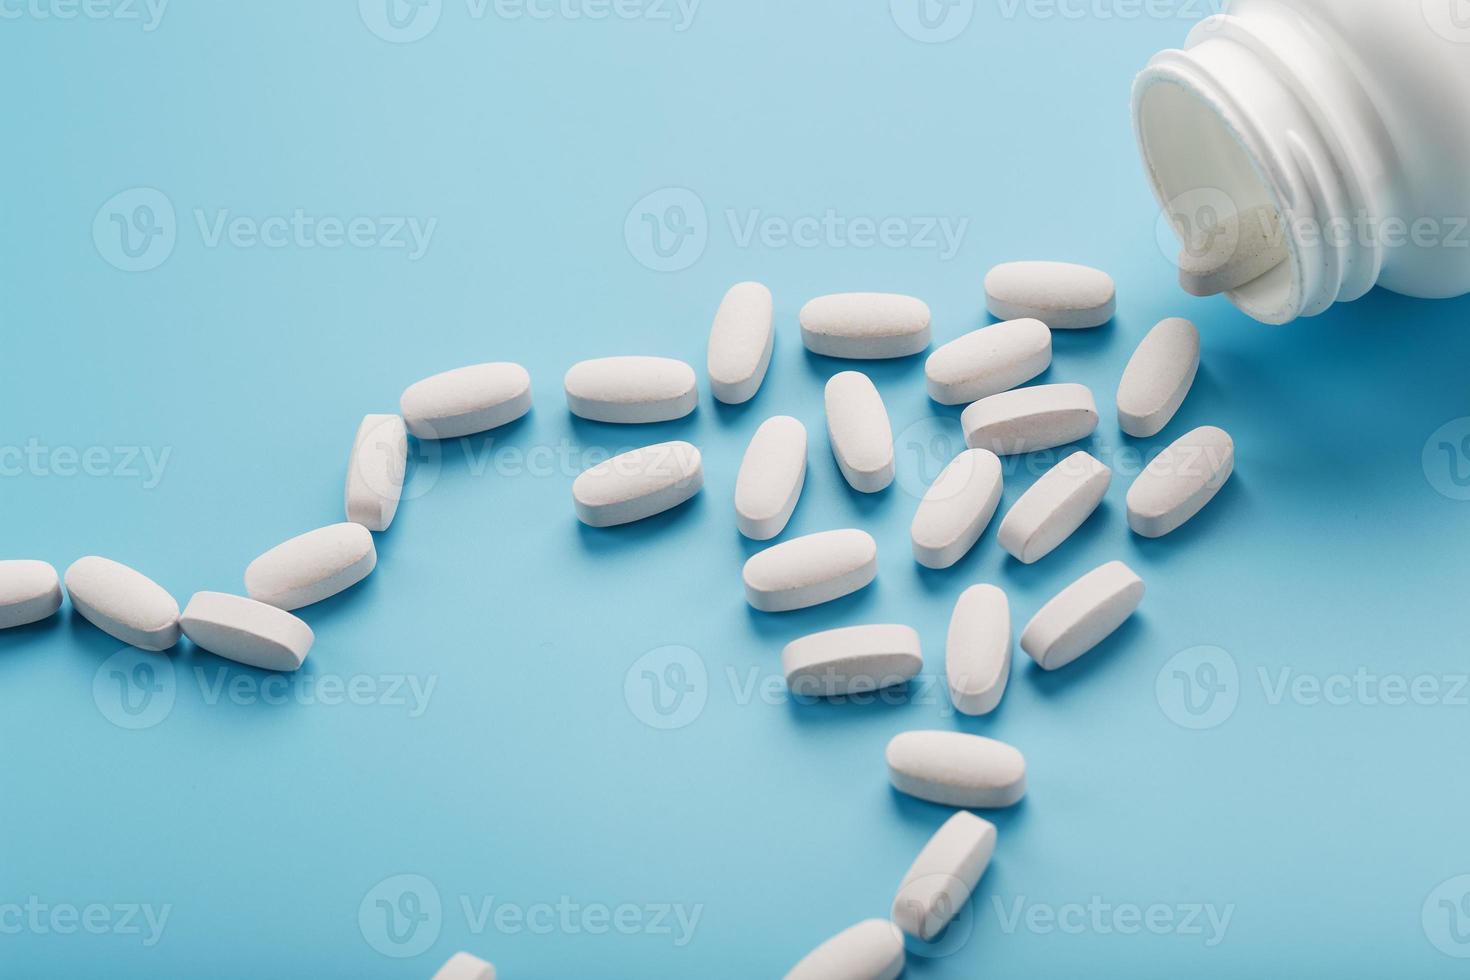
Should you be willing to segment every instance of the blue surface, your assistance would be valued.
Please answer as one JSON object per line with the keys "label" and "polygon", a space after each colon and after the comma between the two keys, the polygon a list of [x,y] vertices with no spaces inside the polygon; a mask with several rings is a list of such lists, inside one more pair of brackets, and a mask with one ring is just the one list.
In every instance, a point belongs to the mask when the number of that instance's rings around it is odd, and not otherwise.
{"label": "blue surface", "polygon": [[[362,413],[392,411],[408,382],[460,364],[507,358],[530,368],[539,403],[524,423],[420,456],[411,492],[366,584],[302,613],[319,635],[305,670],[285,682],[183,646],[167,660],[130,655],[71,612],[0,638],[0,976],[425,978],[457,948],[493,959],[505,978],[775,976],[837,929],[887,911],[900,875],[948,811],[894,795],[881,756],[895,732],[932,726],[993,735],[1024,749],[1032,774],[1026,802],[998,815],[1000,849],[969,910],[938,947],[909,957],[912,977],[1456,976],[1470,950],[1470,785],[1464,777],[1469,506],[1465,501],[1470,302],[1421,303],[1383,294],[1288,328],[1261,328],[1220,301],[1187,299],[1173,284],[1129,134],[1127,86],[1151,52],[1182,40],[1189,17],[1046,17],[983,3],[949,43],[915,41],[881,0],[707,2],[684,31],[634,3],[638,17],[515,19],[445,0],[433,30],[413,44],[382,40],[352,3],[171,4],[155,31],[127,19],[44,19],[45,0],[0,25],[0,63],[10,91],[0,260],[4,555],[66,564],[91,552],[134,564],[184,600],[196,589],[238,591],[247,561],[287,537],[338,519],[349,442]],[[1204,331],[1204,372],[1168,437],[1211,422],[1236,435],[1239,475],[1201,518],[1165,542],[1141,542],[1124,527],[1125,476],[1077,538],[1034,568],[1004,560],[993,532],[952,572],[921,573],[908,554],[915,495],[958,442],[957,415],[925,399],[921,358],[871,366],[899,433],[900,485],[871,499],[847,491],[826,448],[822,382],[846,365],[804,354],[794,316],[808,297],[844,289],[903,290],[930,302],[940,342],[983,324],[981,276],[993,262],[1035,256],[1098,264],[1119,280],[1120,316],[1102,331],[1059,337],[1049,380],[1092,384],[1105,416],[1091,449],[1124,471],[1166,440],[1122,441],[1110,398],[1133,344],[1163,315],[1190,315]],[[762,418],[796,414],[812,432],[810,482],[786,536],[859,524],[880,542],[879,583],[830,607],[774,618],[745,607],[730,496],[742,448]],[[1109,643],[1072,669],[1044,677],[1019,655],[1006,702],[987,720],[954,718],[938,680],[950,607],[968,583],[1003,584],[1019,628],[1048,597],[1082,572],[1121,557],[1149,581],[1145,609]],[[724,288],[748,277],[772,286],[780,332],[770,377],[750,407],[702,406],[688,421],[633,430],[572,421],[558,391],[563,370],[581,357],[648,352],[703,363],[708,324]],[[883,620],[914,624],[926,642],[926,681],[890,704],[793,705],[779,695],[779,647],[804,631]],[[593,453],[685,438],[704,448],[709,487],[691,506],[632,528],[594,533],[575,523],[568,488]],[[391,235],[396,218],[435,222],[427,249],[331,246],[332,226],[270,248],[247,233],[297,209]],[[776,234],[828,209],[845,220],[899,218],[903,248],[820,231],[812,248]],[[926,246],[925,218],[969,222],[957,253]],[[124,253],[113,214],[144,219],[163,233]],[[1018,460],[1008,467],[1007,506],[1040,471]],[[1420,685],[1402,705],[1384,676]],[[656,251],[641,215],[667,219]],[[220,215],[251,221],[215,239]],[[744,238],[752,213],[777,223]]]}

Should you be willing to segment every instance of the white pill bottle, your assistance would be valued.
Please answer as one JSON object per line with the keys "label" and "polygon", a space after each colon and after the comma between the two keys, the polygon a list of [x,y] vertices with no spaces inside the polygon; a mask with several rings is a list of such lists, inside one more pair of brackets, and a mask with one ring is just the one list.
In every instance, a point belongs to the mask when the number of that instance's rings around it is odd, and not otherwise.
{"label": "white pill bottle", "polygon": [[1138,77],[1133,90],[1133,122],[1147,173],[1166,215],[1182,238],[1207,233],[1225,212],[1272,206],[1280,216],[1289,258],[1269,273],[1226,294],[1239,309],[1259,321],[1278,325],[1360,297],[1376,285],[1413,297],[1440,298],[1470,293],[1470,0],[1226,0],[1222,13],[1198,23],[1182,49],[1158,53]]}

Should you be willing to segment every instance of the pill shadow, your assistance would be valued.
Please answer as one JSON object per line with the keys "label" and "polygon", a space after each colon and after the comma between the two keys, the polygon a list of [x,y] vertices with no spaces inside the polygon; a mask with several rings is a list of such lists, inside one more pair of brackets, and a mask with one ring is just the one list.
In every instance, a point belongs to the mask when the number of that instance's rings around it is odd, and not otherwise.
{"label": "pill shadow", "polygon": [[1192,519],[1180,528],[1161,538],[1146,538],[1130,531],[1129,535],[1134,552],[1140,557],[1151,562],[1164,562],[1179,554],[1203,547],[1202,539],[1229,534],[1230,526],[1246,518],[1243,512],[1249,507],[1248,483],[1237,476],[1233,476],[1216,496]]}
{"label": "pill shadow", "polygon": [[48,655],[46,641],[62,633],[70,616],[70,610],[64,606],[61,610],[41,621],[0,631],[0,672],[9,667],[19,666]]}
{"label": "pill shadow", "polygon": [[[1049,554],[1029,565],[1005,552],[1002,574],[1007,582],[1014,582],[1023,589],[1039,588],[1050,589],[1052,593],[1058,592],[1085,572],[1078,572],[1070,578],[1059,580],[1058,564],[1066,564],[1068,552],[1087,553],[1091,547],[1107,538],[1119,517],[1115,512],[1119,509],[1105,500],[1084,523],[1065,541]],[[1069,567],[1068,574],[1076,570]]]}
{"label": "pill shadow", "polygon": [[822,382],[823,386],[833,376],[848,371],[861,373],[869,377],[880,390],[883,385],[908,379],[916,373],[922,374],[923,364],[932,351],[928,349],[904,358],[867,360],[843,359],[816,354],[803,347],[803,361],[808,373]]}
{"label": "pill shadow", "polygon": [[318,602],[290,611],[293,615],[307,623],[320,640],[320,632],[336,620],[353,615],[358,604],[372,602],[380,587],[378,574],[370,573],[367,577],[345,590]]}
{"label": "pill shadow", "polygon": [[789,612],[773,613],[760,611],[746,604],[747,619],[755,633],[764,640],[779,640],[783,645],[793,639],[814,633],[845,626],[865,624],[869,621],[863,618],[879,602],[881,583],[876,579],[872,584],[857,592],[818,606]]}
{"label": "pill shadow", "polygon": [[714,406],[714,417],[721,426],[727,428],[733,428],[745,421],[756,409],[756,404],[761,399],[758,392],[756,396],[740,404],[731,404],[720,401],[711,395],[710,400]]}
{"label": "pill shadow", "polygon": [[906,683],[882,690],[859,695],[860,701],[854,702],[848,698],[828,699],[811,695],[791,696],[787,701],[787,710],[794,725],[801,728],[833,727],[840,726],[871,728],[876,717],[888,717],[897,712],[913,709],[912,699],[918,692],[913,684]]}
{"label": "pill shadow", "polygon": [[635,449],[671,441],[688,440],[691,431],[695,429],[703,411],[700,405],[687,415],[675,420],[649,423],[608,423],[584,419],[568,412],[567,416],[574,437],[583,447],[592,446],[606,449],[612,456]]}
{"label": "pill shadow", "polygon": [[1030,795],[1025,796],[1013,806],[999,809],[962,808],[933,803],[910,796],[890,786],[889,795],[891,807],[896,817],[904,822],[929,831],[934,831],[961,809],[965,809],[995,825],[999,834],[1024,824],[1027,818]]}
{"label": "pill shadow", "polygon": [[755,554],[802,535],[792,532],[793,527],[798,526],[799,518],[807,504],[804,502],[812,495],[802,492],[786,525],[779,534],[772,538],[764,540],[755,540],[742,534],[737,526],[732,530],[744,554],[747,558]]}
{"label": "pill shadow", "polygon": [[[1112,319],[1097,327],[1082,329],[1051,329],[1054,363],[1057,356],[1082,356],[1107,351],[1115,347],[1119,334],[1125,332],[1119,325],[1120,316],[1116,315]],[[986,327],[1006,322],[987,313],[988,321]],[[1025,384],[1051,383],[1038,379]]]}
{"label": "pill shadow", "polygon": [[[124,648],[131,648],[129,644],[112,636],[91,623],[72,607],[66,607],[58,614],[58,618],[64,618],[64,628],[71,647],[79,651],[87,658],[94,661],[93,666],[97,666]],[[155,655],[160,656],[173,656],[178,647]]]}
{"label": "pill shadow", "polygon": [[706,493],[699,493],[689,500],[670,510],[636,522],[605,528],[593,528],[572,517],[580,545],[588,554],[607,555],[635,552],[660,536],[667,535],[701,517],[709,505]]}
{"label": "pill shadow", "polygon": [[1130,656],[1144,646],[1148,634],[1147,617],[1142,612],[1136,613],[1117,630],[1077,661],[1054,671],[1046,671],[1032,661],[1026,670],[1027,679],[1044,698],[1053,699],[1074,695],[1076,691],[1087,686],[1090,681],[1109,669],[1114,659]]}

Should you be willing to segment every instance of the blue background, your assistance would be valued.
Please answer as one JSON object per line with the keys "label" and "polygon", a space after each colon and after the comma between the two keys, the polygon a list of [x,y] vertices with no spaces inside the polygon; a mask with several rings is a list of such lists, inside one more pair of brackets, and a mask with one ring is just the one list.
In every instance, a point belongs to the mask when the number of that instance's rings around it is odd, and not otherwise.
{"label": "blue background", "polygon": [[[998,815],[999,851],[956,935],[909,962],[912,976],[1459,975],[1470,946],[1433,924],[1470,874],[1464,674],[1470,505],[1440,491],[1470,459],[1438,448],[1437,428],[1470,414],[1470,301],[1417,302],[1381,293],[1286,329],[1254,325],[1222,300],[1189,299],[1174,286],[1129,131],[1128,84],[1152,52],[1182,41],[1191,15],[1046,17],[985,3],[948,43],[911,38],[883,0],[706,0],[686,31],[651,17],[513,19],[446,0],[433,31],[413,44],[382,39],[352,3],[172,4],[155,31],[120,19],[18,17],[0,22],[5,102],[0,445],[43,449],[2,479],[4,555],[68,563],[93,552],[135,565],[184,601],[197,589],[240,591],[245,564],[284,538],[339,519],[347,449],[363,412],[391,412],[411,381],[464,363],[523,362],[536,383],[535,413],[505,431],[421,452],[411,491],[364,585],[302,613],[319,635],[305,669],[281,689],[184,644],[149,674],[71,612],[0,638],[0,903],[170,907],[161,940],[20,928],[0,932],[0,976],[426,977],[457,948],[494,960],[506,978],[776,976],[837,929],[887,911],[901,874],[949,811],[895,795],[882,766],[886,740],[907,728],[954,728],[1009,740],[1028,756],[1027,800]],[[1099,515],[1057,553],[1028,569],[1005,558],[990,533],[955,570],[923,573],[910,558],[907,528],[923,484],[958,443],[957,415],[926,400],[920,359],[870,365],[899,434],[900,483],[872,499],[848,491],[830,457],[820,408],[824,379],[849,365],[804,354],[794,320],[803,301],[834,290],[898,290],[927,300],[940,343],[984,324],[982,276],[994,262],[1044,257],[1098,264],[1119,281],[1119,317],[1099,331],[1058,337],[1049,381],[1084,381],[1097,391],[1104,421],[1087,447],[1118,466],[1201,423],[1226,426],[1239,443],[1238,476],[1199,520],[1160,543],[1127,533],[1120,475]],[[880,541],[878,584],[830,607],[772,618],[745,606],[731,494],[743,447],[761,419],[793,413],[811,432],[809,486],[785,536],[862,525]],[[1010,593],[1017,631],[1048,597],[1089,568],[1120,557],[1149,582],[1145,607],[1114,639],[1071,669],[1044,677],[1018,652],[1009,694],[991,718],[954,718],[939,684],[946,620],[964,586],[994,581]],[[752,277],[776,294],[777,351],[763,390],[745,409],[703,403],[687,421],[633,430],[573,421],[558,390],[564,369],[583,357],[645,352],[703,363],[709,321],[725,288]],[[928,680],[893,704],[799,705],[745,691],[778,676],[781,644],[803,632],[864,622],[909,622],[924,636]],[[703,448],[709,485],[691,506],[631,528],[593,533],[574,521],[569,485],[588,455],[673,437]],[[1111,395],[1134,344],[1166,315],[1191,316],[1204,332],[1204,369],[1166,436],[1138,444],[1119,436]],[[291,215],[437,220],[428,250],[211,245],[195,217]],[[842,217],[969,220],[961,250],[741,242],[727,214],[793,220],[831,210]],[[694,936],[481,927],[463,911],[493,903],[699,907]],[[1231,916],[1224,936],[1007,925],[1012,909],[1095,902],[1185,914],[1196,903]],[[104,202],[133,188],[157,188],[176,211],[173,251],[152,271],[121,272]],[[1237,673],[1234,714],[1201,732],[1177,724],[1170,658],[1203,645]],[[1440,682],[1436,704],[1271,697],[1283,670],[1321,680],[1362,670]],[[670,187],[692,191],[707,219],[670,272],[657,272],[634,204]],[[669,731],[640,695],[646,653],[673,645],[699,711]],[[376,904],[407,873],[442,911],[396,945]],[[147,680],[160,701],[133,731],[117,678]],[[66,475],[61,447],[101,447],[110,475]],[[170,453],[160,482],[128,475],[126,448]],[[319,681],[366,684],[368,704],[331,704],[311,693]],[[417,717],[393,678],[436,686]],[[1040,469],[1008,466],[1007,507]]]}

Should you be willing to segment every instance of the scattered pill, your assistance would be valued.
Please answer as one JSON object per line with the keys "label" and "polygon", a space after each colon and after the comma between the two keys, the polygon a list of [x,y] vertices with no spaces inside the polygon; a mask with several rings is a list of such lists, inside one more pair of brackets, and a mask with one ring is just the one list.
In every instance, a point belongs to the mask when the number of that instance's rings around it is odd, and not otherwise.
{"label": "scattered pill", "polygon": [[1053,329],[1085,329],[1100,326],[1113,318],[1116,305],[1115,285],[1111,277],[1096,269],[1076,264],[1042,261],[1004,263],[991,269],[984,282],[989,312],[1001,320],[1037,318]]}
{"label": "scattered pill", "polygon": [[886,489],[893,481],[895,473],[893,436],[886,408],[876,388],[866,375],[850,371],[837,374],[830,379],[825,390],[825,407],[832,450],[843,476],[852,488],[863,493],[875,493]]}
{"label": "scattered pill", "polygon": [[923,800],[949,806],[983,808],[1007,808],[1020,801],[1026,791],[1026,764],[1021,752],[1008,744],[980,736],[952,731],[909,731],[894,737],[888,744],[886,755],[892,785],[899,791]]}
{"label": "scattered pill", "polygon": [[407,433],[404,420],[398,415],[370,414],[360,424],[349,461],[345,498],[347,520],[362,525],[371,531],[385,531],[392,523],[400,501],[407,462]]}
{"label": "scattered pill", "polygon": [[525,369],[518,364],[502,362],[475,365],[451,370],[420,381],[406,389],[401,398],[400,408],[409,432],[421,439],[453,439],[497,428],[523,417],[532,407],[531,379]]}
{"label": "scattered pill", "polygon": [[956,709],[965,715],[978,716],[989,714],[998,706],[1008,683],[1012,653],[1012,631],[1008,599],[1004,592],[994,585],[974,585],[961,594],[949,623],[945,654],[946,673],[951,699]]}
{"label": "scattered pill", "polygon": [[466,952],[457,952],[434,974],[432,980],[496,980],[496,970],[493,965]]}
{"label": "scattered pill", "polygon": [[174,647],[179,639],[179,608],[175,599],[157,583],[131,568],[106,558],[88,556],[77,560],[67,570],[64,577],[66,589],[77,612],[92,624],[115,638],[145,651],[160,652]]}
{"label": "scattered pill", "polygon": [[1127,496],[1128,519],[1131,528],[1142,537],[1157,538],[1169,534],[1196,516],[1220,491],[1233,474],[1235,451],[1233,439],[1221,428],[1206,426],[1187,433],[1157,456],[1135,480]]}
{"label": "scattered pill", "polygon": [[743,576],[748,602],[755,609],[767,612],[783,612],[801,609],[832,601],[860,590],[873,582],[877,571],[877,545],[872,536],[862,530],[844,529],[811,534],[775,545],[752,556],[744,565]]}
{"label": "scattered pill", "polygon": [[984,448],[964,451],[950,463],[931,486],[920,504],[911,525],[911,536],[914,555],[919,564],[932,569],[947,569],[959,562],[972,548],[991,521],[998,507],[1003,490],[1003,466],[995,454]]}
{"label": "scattered pill", "polygon": [[573,366],[565,375],[564,383],[569,409],[576,416],[593,421],[623,424],[641,424],[671,421],[685,417],[695,410],[698,400],[697,382],[694,370],[684,362],[663,357],[622,356],[583,361]]}
{"label": "scattered pill", "polygon": [[1180,283],[1184,290],[1194,296],[1210,296],[1236,289],[1265,275],[1287,260],[1289,255],[1278,212],[1268,205],[1259,205],[1238,214],[1229,214],[1220,218],[1218,226],[1200,229],[1182,249],[1179,257]]}
{"label": "scattered pill", "polygon": [[717,312],[710,334],[707,367],[714,398],[726,404],[741,404],[752,399],[761,386],[769,365],[774,343],[773,300],[770,290],[758,282],[745,282],[732,287],[725,296]]}
{"label": "scattered pill", "polygon": [[808,302],[799,313],[803,341],[808,350],[816,354],[845,359],[883,359],[907,357],[921,352],[929,346],[931,337],[931,312],[924,302],[909,296],[879,293],[847,293],[819,297]]}
{"label": "scattered pill", "polygon": [[1065,667],[1090,651],[1121,626],[1137,610],[1146,590],[1143,582],[1125,563],[1114,561],[1094,570],[1072,584],[1051,600],[1034,616],[1022,633],[1021,647],[1039,666],[1048,671]]}
{"label": "scattered pill", "polygon": [[796,506],[804,486],[808,460],[806,429],[800,421],[788,416],[777,416],[767,420],[758,428],[745,453],[736,479],[735,506],[738,527],[741,533],[754,540],[768,540],[777,536],[785,529]]}
{"label": "scattered pill", "polygon": [[906,933],[925,942],[934,940],[965,906],[993,856],[997,834],[993,824],[967,811],[958,811],[931,838],[903,878],[892,908],[891,920]]}
{"label": "scattered pill", "polygon": [[0,560],[0,629],[7,629],[31,624],[48,618],[58,611],[62,602],[62,593],[58,574],[52,566],[44,561],[26,560]]}
{"label": "scattered pill", "polygon": [[987,397],[970,406],[962,413],[961,422],[968,445],[972,448],[985,448],[1001,456],[1035,452],[1055,448],[1086,438],[1096,430],[1099,416],[1091,390],[1082,385],[1067,383],[1021,388]]}
{"label": "scattered pill", "polygon": [[573,483],[573,498],[578,519],[591,527],[604,528],[631,523],[665,512],[693,498],[703,488],[704,476],[701,453],[691,443],[675,441],[637,449],[605,461],[583,472]]}
{"label": "scattered pill", "polygon": [[1129,435],[1140,438],[1152,437],[1164,429],[1176,414],[1194,382],[1200,362],[1200,336],[1195,324],[1184,318],[1169,318],[1157,324],[1144,339],[1128,363],[1121,381],[1116,401],[1121,429]]}
{"label": "scattered pill", "polygon": [[314,641],[314,634],[308,625],[297,617],[275,606],[240,596],[213,592],[199,592],[192,597],[180,618],[181,631],[197,646],[220,657],[264,670],[291,672],[301,667]]}
{"label": "scattered pill", "polygon": [[906,683],[919,673],[923,665],[919,635],[912,627],[897,625],[867,625],[830,630],[800,638],[787,644],[782,653],[782,662],[788,688],[797,696],[824,697],[868,693]]}
{"label": "scattered pill", "polygon": [[1065,459],[1045,474],[1014,503],[1000,524],[998,539],[1003,549],[1023,563],[1032,564],[1054,551],[1084,524],[1101,503],[1112,481],[1111,469],[1086,452],[1078,452]]}
{"label": "scattered pill", "polygon": [[905,950],[902,932],[890,920],[870,919],[849,928],[824,942],[810,953],[785,975],[785,980],[895,980],[902,973],[905,962]]}
{"label": "scattered pill", "polygon": [[968,404],[1022,385],[1046,371],[1051,364],[1053,352],[1051,330],[1040,319],[1028,318],[1001,323],[974,331],[937,349],[926,361],[925,371],[929,396],[942,405]]}
{"label": "scattered pill", "polygon": [[320,528],[293,538],[269,550],[250,563],[245,572],[246,591],[250,598],[286,610],[292,610],[324,600],[358,583],[374,570],[377,558],[372,535],[362,524],[340,523]]}

